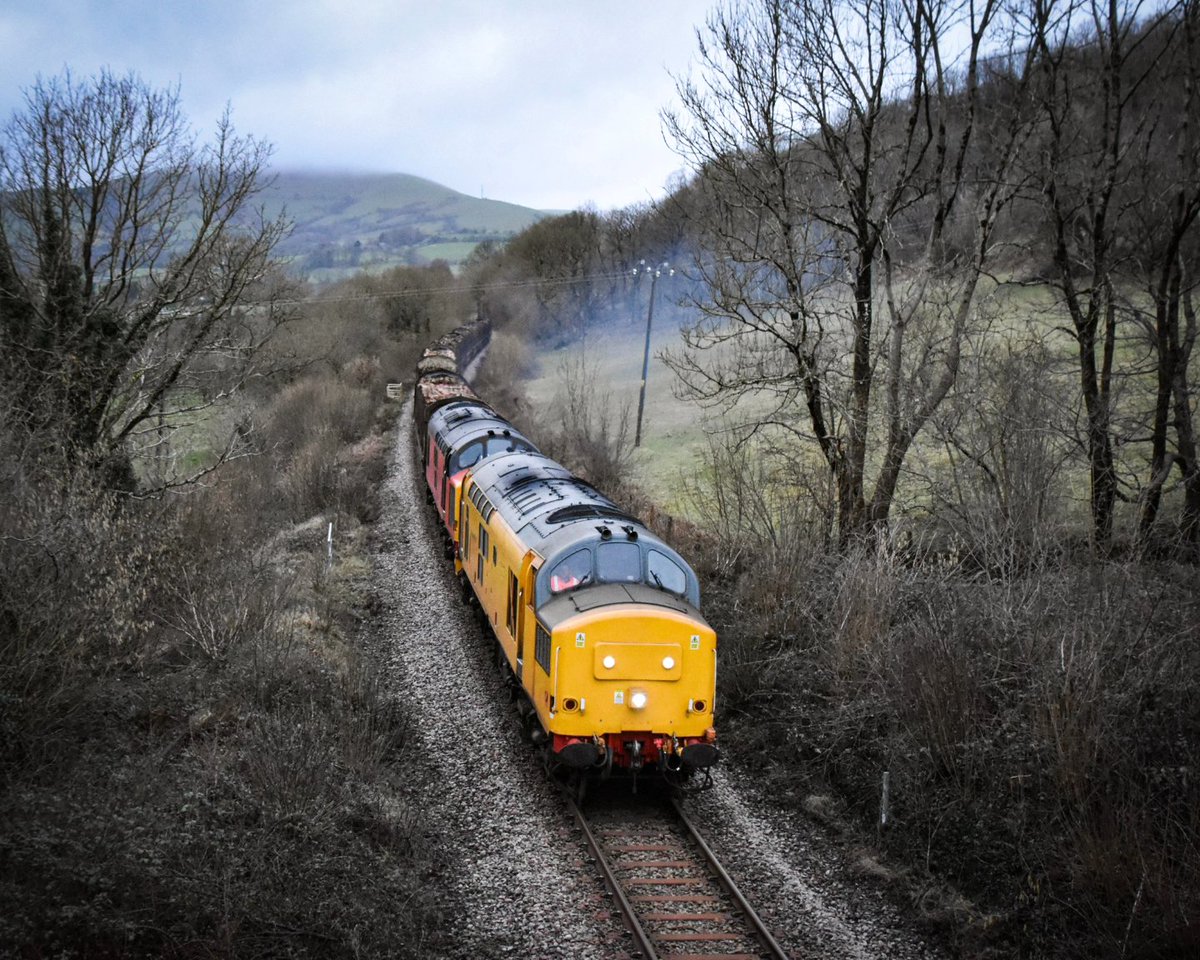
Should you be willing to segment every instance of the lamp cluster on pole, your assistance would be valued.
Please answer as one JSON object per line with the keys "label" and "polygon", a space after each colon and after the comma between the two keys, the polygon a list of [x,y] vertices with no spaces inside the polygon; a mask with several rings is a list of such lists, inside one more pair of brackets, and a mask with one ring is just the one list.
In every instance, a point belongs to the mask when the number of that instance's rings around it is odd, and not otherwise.
{"label": "lamp cluster on pole", "polygon": [[666,272],[667,276],[673,276],[674,271],[666,261],[656,266],[648,266],[643,258],[633,270],[634,277],[648,273],[652,276],[651,282],[640,389],[634,447],[639,447],[642,434],[642,426],[648,371],[648,366],[651,332],[656,286],[658,279]]}

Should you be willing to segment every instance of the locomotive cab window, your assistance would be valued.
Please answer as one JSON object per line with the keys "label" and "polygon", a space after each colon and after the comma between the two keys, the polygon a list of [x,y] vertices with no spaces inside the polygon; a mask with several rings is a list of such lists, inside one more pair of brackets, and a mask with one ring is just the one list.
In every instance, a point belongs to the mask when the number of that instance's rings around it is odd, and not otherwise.
{"label": "locomotive cab window", "polygon": [[610,542],[600,544],[596,550],[596,560],[597,578],[599,582],[633,583],[642,581],[641,554],[639,546],[629,542]]}
{"label": "locomotive cab window", "polygon": [[486,442],[486,456],[493,456],[500,453],[527,451],[531,448],[527,442],[514,437],[508,437],[499,436],[489,438]]}
{"label": "locomotive cab window", "polygon": [[651,549],[648,553],[648,566],[649,582],[669,592],[681,595],[686,594],[687,578],[685,573],[675,561],[657,550]]}
{"label": "locomotive cab window", "polygon": [[465,448],[454,458],[450,471],[452,474],[472,466],[480,460],[484,452],[484,445],[480,440],[472,443]]}
{"label": "locomotive cab window", "polygon": [[558,594],[583,585],[591,579],[591,556],[589,551],[585,549],[575,552],[558,563],[551,572],[549,580],[551,593]]}
{"label": "locomotive cab window", "polygon": [[531,450],[529,443],[514,437],[494,436],[473,441],[461,450],[452,460],[449,473],[454,474],[475,465],[484,458],[507,452],[526,451]]}

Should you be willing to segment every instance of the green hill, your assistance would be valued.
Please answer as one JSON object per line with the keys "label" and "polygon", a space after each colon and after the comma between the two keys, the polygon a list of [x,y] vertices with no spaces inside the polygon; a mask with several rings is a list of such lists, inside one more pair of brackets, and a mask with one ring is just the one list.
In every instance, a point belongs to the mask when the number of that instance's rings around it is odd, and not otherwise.
{"label": "green hill", "polygon": [[418,264],[441,258],[457,264],[482,240],[505,240],[545,215],[540,211],[505,202],[468,196],[429,180],[406,174],[360,174],[317,172],[280,172],[264,198],[269,214],[284,209],[295,224],[294,232],[279,248],[279,253],[290,259],[296,270],[314,280],[334,280],[360,269],[381,269],[402,264]]}

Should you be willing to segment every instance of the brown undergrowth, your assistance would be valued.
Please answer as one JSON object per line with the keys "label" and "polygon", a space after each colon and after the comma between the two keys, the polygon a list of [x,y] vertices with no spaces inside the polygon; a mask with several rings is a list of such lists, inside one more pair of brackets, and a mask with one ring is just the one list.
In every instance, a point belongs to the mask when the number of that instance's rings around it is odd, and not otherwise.
{"label": "brown undergrowth", "polygon": [[403,801],[408,716],[358,639],[372,605],[367,525],[379,514],[376,488],[385,471],[389,421],[381,413],[378,363],[362,358],[293,382],[256,413],[249,428],[259,455],[227,463],[207,483],[181,496],[145,501],[118,498],[84,484],[45,483],[20,460],[5,473],[0,561],[0,953],[27,956],[307,956],[422,955],[435,919],[422,880],[429,856],[421,814]]}
{"label": "brown undergrowth", "polygon": [[816,523],[782,500],[765,526],[728,511],[753,512],[755,478],[743,475],[722,500],[706,489],[709,524],[685,546],[705,581],[705,611],[720,636],[719,722],[726,747],[739,761],[756,767],[776,797],[864,835],[900,869],[897,887],[920,913],[950,936],[962,956],[1194,958],[1200,939],[1200,662],[1200,597],[1195,566],[1163,562],[1102,562],[1043,552],[1020,566],[985,560],[1013,556],[1013,545],[979,542],[966,552],[921,556],[885,545],[831,549]]}

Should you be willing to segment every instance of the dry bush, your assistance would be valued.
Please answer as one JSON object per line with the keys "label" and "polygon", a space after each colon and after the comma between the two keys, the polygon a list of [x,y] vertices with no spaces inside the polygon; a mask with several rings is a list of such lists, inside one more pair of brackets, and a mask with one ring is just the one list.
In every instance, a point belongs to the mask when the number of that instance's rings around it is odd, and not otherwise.
{"label": "dry bush", "polygon": [[288,457],[318,434],[328,431],[338,442],[351,443],[370,432],[381,397],[377,394],[373,397],[367,389],[325,376],[309,376],[282,390],[267,412],[263,428],[264,442],[277,456]]}
{"label": "dry bush", "polygon": [[704,580],[705,610],[722,642],[718,725],[736,753],[772,759],[766,774],[786,797],[834,790],[867,828],[878,829],[882,774],[890,776],[889,823],[878,839],[896,857],[960,887],[994,920],[963,933],[968,951],[1019,951],[1028,956],[1166,955],[1195,934],[1200,913],[1200,701],[1193,678],[1200,676],[1199,607],[1193,567],[1076,563],[1043,530],[1018,534],[1012,526],[975,526],[970,554],[876,548],[831,549],[819,486],[802,495],[803,470],[772,469],[771,453],[753,445],[714,444],[709,473],[688,487],[696,512],[706,517],[710,536],[690,556]]}
{"label": "dry bush", "polygon": [[[281,629],[288,597],[288,583],[277,578],[273,570],[260,559],[244,550],[223,549],[218,545],[211,545],[206,552],[191,556],[204,558],[199,563],[181,556],[177,565],[164,573],[156,616],[167,632],[164,642],[171,644],[186,659],[224,660],[233,648],[266,637],[274,638]],[[226,561],[220,564],[211,562],[215,556]]]}
{"label": "dry bush", "polygon": [[310,376],[285,388],[266,413],[259,443],[271,453],[283,509],[292,520],[303,519],[325,511],[342,512],[366,522],[378,516],[378,499],[375,488],[385,472],[385,442],[374,430],[383,395],[382,390],[372,392],[370,381],[380,373],[377,363],[360,357],[344,371],[345,380],[336,380],[327,375]]}
{"label": "dry bush", "polygon": [[[903,578],[893,625],[877,641],[884,658],[877,666],[864,664],[859,713],[875,704],[876,722],[847,734],[843,718],[828,718],[822,747],[848,755],[824,768],[869,819],[877,815],[880,771],[891,770],[894,808],[887,843],[898,853],[949,874],[1013,923],[1032,923],[1054,942],[1053,953],[1112,952],[1130,929],[1140,945],[1168,937],[1200,908],[1200,871],[1188,866],[1199,839],[1189,812],[1200,799],[1200,790],[1177,771],[1195,764],[1200,712],[1184,678],[1200,667],[1200,654],[1181,638],[1196,605],[1177,582],[1155,583],[1159,570],[1058,567],[1013,580],[965,579],[947,568],[914,570]],[[1036,910],[1027,895],[1030,877],[1040,892]]]}
{"label": "dry bush", "polygon": [[355,517],[361,522],[370,522],[379,515],[378,485],[386,470],[386,443],[380,435],[372,435],[347,448],[331,433],[322,431],[310,438],[282,468],[276,484],[292,518],[298,520],[320,513],[340,513]]}
{"label": "dry bush", "polygon": [[1061,548],[1067,507],[1061,479],[1078,451],[1071,439],[1070,404],[1063,396],[1054,353],[1036,336],[1026,343],[1010,342],[1001,354],[982,352],[969,358],[970,369],[960,379],[958,389],[932,423],[941,448],[924,452],[937,461],[925,464],[924,471],[930,479],[929,493],[942,535],[938,537],[938,549],[948,553],[946,540],[959,563],[1007,577],[1051,561]]}
{"label": "dry bush", "polygon": [[[375,488],[384,475],[386,443],[374,430],[379,399],[369,385],[382,371],[369,359],[289,387],[245,435],[267,452],[227,463],[187,494],[154,501],[121,500],[83,485],[31,481],[15,459],[0,465],[0,521],[6,524],[0,548],[0,816],[6,827],[0,886],[0,953],[5,955],[422,956],[430,951],[430,896],[418,886],[429,864],[420,813],[398,801],[409,725],[402,703],[348,637],[365,618],[365,535],[355,522],[377,511]],[[325,571],[324,536],[306,537],[284,527],[309,512],[338,517],[339,553],[333,571]]]}
{"label": "dry bush", "polygon": [[866,680],[872,683],[878,678],[889,652],[887,642],[898,598],[900,573],[895,556],[884,542],[873,549],[858,547],[852,550],[833,571],[833,592],[829,622],[833,634],[827,640],[829,669],[840,685],[850,689]]}
{"label": "dry bush", "polygon": [[[426,956],[430,906],[418,883],[428,861],[418,812],[393,799],[400,791],[399,770],[377,758],[394,760],[405,733],[393,701],[367,689],[355,698],[331,672],[298,675],[299,661],[289,668],[288,696],[265,708],[243,693],[238,675],[225,672],[128,681],[127,692],[147,703],[143,722],[117,730],[111,722],[93,732],[88,750],[70,770],[52,769],[21,787],[20,796],[0,795],[6,830],[6,869],[0,877],[0,952],[33,955],[165,956],[186,953],[207,956]],[[198,686],[213,706],[180,716]]]}
{"label": "dry bush", "polygon": [[[12,711],[11,672],[5,672],[4,758],[0,813],[6,825],[5,869],[0,876],[0,953],[160,956],[186,950],[211,955],[355,956],[364,953],[421,956],[428,950],[430,902],[417,885],[428,859],[420,814],[397,800],[409,727],[402,702],[342,636],[342,621],[357,621],[361,587],[335,575],[342,566],[364,575],[365,565],[348,554],[323,581],[325,620],[308,624],[296,613],[317,603],[299,571],[323,569],[322,543],[310,543],[305,554],[279,562],[278,549],[265,554],[249,491],[239,489],[256,475],[232,463],[229,477],[187,498],[154,505],[157,550],[146,605],[152,615],[137,642],[137,661],[106,661],[99,657],[50,663],[60,683],[48,705],[46,688],[20,691],[40,708]],[[99,637],[86,650],[108,652],[110,637]],[[342,585],[337,604],[328,587]]]}
{"label": "dry bush", "polygon": [[[1044,570],[1020,581],[964,580],[947,571],[900,571],[883,562],[874,573],[860,557],[843,576],[852,616],[861,618],[850,658],[836,656],[841,637],[836,616],[829,621],[833,663],[797,648],[788,673],[819,690],[810,700],[775,695],[764,702],[736,689],[740,704],[763,702],[756,719],[767,721],[783,702],[798,728],[774,734],[773,743],[793,743],[792,762],[840,790],[870,825],[879,817],[880,778],[887,769],[892,781],[890,823],[884,842],[897,856],[949,877],[1004,918],[990,935],[1047,940],[1051,955],[1116,954],[1128,936],[1133,947],[1166,943],[1196,921],[1200,908],[1199,787],[1190,773],[1200,756],[1200,705],[1189,680],[1200,668],[1200,650],[1186,636],[1199,611],[1178,582],[1163,590],[1145,570]],[[767,678],[759,690],[779,690],[777,678]]]}
{"label": "dry bush", "polygon": [[342,380],[354,388],[370,390],[380,384],[382,371],[379,358],[360,355],[347,362],[343,367],[341,373]]}
{"label": "dry bush", "polygon": [[980,786],[981,765],[987,763],[990,738],[998,732],[986,681],[981,675],[995,651],[979,648],[987,639],[977,625],[962,622],[966,614],[955,606],[965,598],[925,587],[919,576],[906,585],[908,608],[893,629],[885,629],[880,638],[888,650],[874,671],[898,727],[888,747],[921,760],[917,767],[900,770],[900,779],[912,782],[923,779],[953,791],[954,802],[971,802]]}
{"label": "dry bush", "polygon": [[548,455],[562,463],[597,488],[617,497],[627,484],[633,456],[631,410],[628,404],[617,407],[610,393],[600,390],[587,368],[586,356],[579,354],[563,359],[558,372],[559,385],[549,409],[544,413],[545,425],[536,430],[540,448]]}
{"label": "dry bush", "polygon": [[328,430],[309,435],[286,463],[282,465],[277,487],[288,505],[293,519],[302,519],[321,512],[337,503],[339,498],[340,469],[337,461],[341,446],[336,437]]}
{"label": "dry bush", "polygon": [[153,602],[158,580],[161,540],[156,505],[131,502],[107,493],[81,477],[69,482],[35,481],[9,474],[0,501],[0,522],[4,531],[0,547],[0,780],[13,769],[56,757],[88,721],[87,690],[109,674],[143,666],[154,650]]}
{"label": "dry bush", "polygon": [[0,520],[6,532],[0,544],[0,577],[3,583],[3,619],[8,625],[6,640],[31,656],[64,654],[72,658],[135,658],[147,629],[145,601],[157,545],[150,520],[154,509],[119,498],[78,477],[62,485],[43,483],[10,487]]}
{"label": "dry bush", "polygon": [[341,469],[338,506],[342,512],[356,518],[359,522],[368,523],[378,519],[381,507],[379,488],[386,475],[387,465],[388,443],[381,434],[371,434],[343,450],[339,458],[339,464]]}
{"label": "dry bush", "polygon": [[698,476],[681,480],[682,495],[692,514],[703,518],[706,543],[696,554],[697,561],[715,583],[731,585],[743,604],[756,610],[751,630],[785,638],[804,645],[824,630],[832,602],[826,585],[814,596],[810,589],[833,575],[827,547],[832,534],[832,508],[823,479],[805,464],[786,456],[761,437],[740,437],[736,431],[724,429],[711,434]]}
{"label": "dry bush", "polygon": [[341,712],[346,721],[341,728],[342,763],[360,780],[370,781],[378,776],[384,765],[399,758],[410,737],[410,718],[397,696],[363,660],[355,659],[339,676]]}

